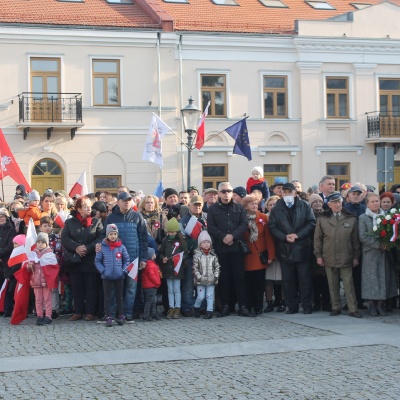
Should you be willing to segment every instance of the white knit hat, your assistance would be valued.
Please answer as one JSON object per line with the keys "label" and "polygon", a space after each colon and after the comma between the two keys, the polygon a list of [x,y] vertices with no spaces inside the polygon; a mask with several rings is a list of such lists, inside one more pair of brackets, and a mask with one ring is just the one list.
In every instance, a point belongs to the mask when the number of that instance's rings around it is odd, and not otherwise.
{"label": "white knit hat", "polygon": [[201,231],[198,237],[198,245],[200,246],[203,241],[210,241],[211,244],[212,242],[212,240],[210,236],[206,230],[202,230],[204,231]]}
{"label": "white knit hat", "polygon": [[253,171],[257,171],[263,178],[264,174],[263,167],[259,166],[255,166],[252,170]]}

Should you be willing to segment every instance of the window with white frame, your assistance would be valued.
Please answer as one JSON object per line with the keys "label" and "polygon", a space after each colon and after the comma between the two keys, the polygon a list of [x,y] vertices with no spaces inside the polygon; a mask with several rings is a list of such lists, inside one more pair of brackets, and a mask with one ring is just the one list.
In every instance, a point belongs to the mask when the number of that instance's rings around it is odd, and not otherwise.
{"label": "window with white frame", "polygon": [[121,104],[120,93],[120,60],[104,59],[93,59],[92,62],[93,90],[93,105],[100,106],[118,106]]}
{"label": "window with white frame", "polygon": [[288,116],[287,98],[288,86],[287,81],[287,76],[278,76],[268,75],[263,77],[263,90],[264,112],[264,118],[287,118]]}
{"label": "window with white frame", "polygon": [[349,77],[326,77],[326,102],[327,118],[349,118]]}
{"label": "window with white frame", "polygon": [[208,117],[226,117],[226,74],[201,74],[201,90],[202,104],[202,108],[204,111],[209,101],[210,101],[210,106],[208,112]]}

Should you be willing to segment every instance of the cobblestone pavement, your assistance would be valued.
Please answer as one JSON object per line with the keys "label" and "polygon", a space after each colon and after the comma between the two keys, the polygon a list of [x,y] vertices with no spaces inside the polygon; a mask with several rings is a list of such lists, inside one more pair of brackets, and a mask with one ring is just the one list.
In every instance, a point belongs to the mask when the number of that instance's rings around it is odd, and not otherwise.
{"label": "cobblestone pavement", "polygon": [[[2,348],[0,363],[27,355],[54,355],[62,360],[63,354],[76,353],[103,352],[104,364],[70,368],[54,368],[0,373],[0,399],[105,399],[287,399],[291,400],[338,399],[398,399],[400,391],[400,336],[395,346],[385,344],[359,345],[321,349],[311,348],[295,351],[284,345],[289,341],[313,338],[313,342],[335,340],[342,324],[347,330],[354,324],[360,331],[360,321],[344,316],[335,318],[337,328],[334,332],[323,326],[319,328],[307,326],[307,321],[324,321],[324,313],[316,313],[311,316],[296,315],[296,320],[275,312],[255,318],[230,317],[205,321],[186,317],[176,321],[162,320],[154,323],[138,321],[134,324],[109,328],[96,323],[80,321],[73,323],[59,317],[51,326],[36,327],[34,318],[30,318],[18,326],[9,326],[9,320],[0,317],[0,341]],[[216,356],[178,361],[131,363],[125,361],[107,366],[107,355],[112,355],[115,350],[136,349],[177,348],[183,346],[244,343],[256,340],[281,344],[279,350],[261,354],[224,357]],[[378,328],[388,326],[387,335],[400,332],[400,311],[396,310],[386,317],[369,318],[364,311],[364,322],[367,330],[375,323]],[[333,318],[326,317],[326,321],[332,324]]]}

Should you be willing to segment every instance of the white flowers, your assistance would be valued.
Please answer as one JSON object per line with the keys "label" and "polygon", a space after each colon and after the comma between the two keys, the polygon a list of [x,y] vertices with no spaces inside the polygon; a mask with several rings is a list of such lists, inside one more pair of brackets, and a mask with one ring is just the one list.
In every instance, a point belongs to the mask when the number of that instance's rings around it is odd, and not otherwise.
{"label": "white flowers", "polygon": [[373,229],[373,231],[377,231],[378,227],[377,229],[377,226],[374,226]]}
{"label": "white flowers", "polygon": [[392,208],[390,211],[391,214],[394,214],[398,211],[394,208]]}
{"label": "white flowers", "polygon": [[376,220],[377,225],[378,223],[379,225],[382,221],[382,219],[378,218]]}
{"label": "white flowers", "polygon": [[386,215],[385,218],[387,221],[391,220],[392,218],[392,216],[390,215]]}

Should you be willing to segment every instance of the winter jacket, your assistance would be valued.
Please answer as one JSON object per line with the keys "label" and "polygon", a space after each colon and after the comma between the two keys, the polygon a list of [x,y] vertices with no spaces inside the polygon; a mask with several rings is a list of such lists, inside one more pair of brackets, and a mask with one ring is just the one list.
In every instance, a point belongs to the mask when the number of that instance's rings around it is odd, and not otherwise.
{"label": "winter jacket", "polygon": [[337,268],[353,266],[353,260],[358,259],[361,252],[360,242],[358,236],[358,229],[356,216],[345,209],[342,209],[339,222],[337,222],[331,210],[324,211],[317,220],[314,236],[314,253],[317,258],[322,258],[326,267],[333,267]]}
{"label": "winter jacket", "polygon": [[14,200],[18,197],[16,196],[22,196],[24,199],[27,195],[26,189],[24,184],[19,184],[18,186],[17,184],[16,191],[19,190],[20,190],[21,193],[17,194],[18,193],[15,193]]}
{"label": "winter jacket", "polygon": [[40,208],[34,205],[30,205],[28,209],[18,209],[18,214],[21,219],[23,219],[25,226],[28,226],[30,218],[32,218],[35,226],[39,226],[40,224],[41,213]]}
{"label": "winter jacket", "polygon": [[265,202],[269,197],[269,190],[267,181],[263,178],[261,179],[263,180],[259,180],[255,181],[252,177],[248,179],[246,186],[246,190],[248,194],[250,194],[255,190],[259,190],[262,194],[262,198]]}
{"label": "winter jacket", "polygon": [[[183,279],[184,274],[184,270],[186,267],[186,262],[185,262],[188,257],[187,248],[187,244],[185,239],[182,235],[178,234],[174,239],[170,239],[168,235],[164,238],[160,246],[159,251],[159,257],[162,274],[165,279]],[[165,257],[169,258],[182,252],[184,252],[183,256],[183,260],[178,274],[175,274],[174,267],[173,259],[172,258],[167,261],[167,263],[163,263],[162,259]]]}
{"label": "winter jacket", "polygon": [[146,224],[141,214],[131,209],[125,214],[121,213],[119,206],[115,206],[111,214],[106,217],[103,230],[101,233],[101,238],[106,238],[106,228],[108,224],[115,224],[118,228],[118,233],[119,237],[126,248],[130,258],[130,262],[139,257],[140,262],[147,262],[148,234]]}
{"label": "winter jacket", "polygon": [[220,274],[220,266],[217,256],[212,249],[207,255],[199,248],[195,250],[193,258],[193,271],[194,283],[197,287],[197,285],[206,286],[217,285]]}
{"label": "winter jacket", "polygon": [[1,268],[0,273],[0,278],[2,273],[4,273],[4,276],[8,274],[8,260],[12,252],[13,248],[13,239],[17,234],[16,230],[8,218],[7,218],[5,223],[0,226],[0,258],[1,262],[0,264]]}
{"label": "winter jacket", "polygon": [[[43,268],[40,262],[34,262],[31,268],[28,267],[28,270],[31,269],[32,273],[30,281],[31,288],[42,288],[47,287],[52,288],[53,285],[51,284],[43,271]],[[53,257],[52,258],[53,262],[50,264],[55,266],[56,259],[50,247],[48,247],[42,251],[35,249],[34,251],[36,255],[39,260],[46,254],[51,253]]]}
{"label": "winter jacket", "polygon": [[147,260],[146,267],[146,268],[142,270],[141,277],[142,288],[145,289],[156,288],[160,287],[161,283],[161,273],[155,261],[151,260]]}
{"label": "winter jacket", "polygon": [[350,203],[346,203],[343,208],[352,213],[356,215],[357,219],[358,219],[359,216],[365,213],[366,209],[366,205],[365,205],[361,203],[354,204]]}
{"label": "winter jacket", "polygon": [[270,233],[268,226],[268,216],[258,211],[257,210],[255,219],[256,225],[258,229],[258,239],[253,243],[249,241],[250,234],[248,229],[244,235],[244,240],[248,245],[250,249],[251,253],[245,256],[245,271],[251,271],[264,269],[268,266],[266,264],[262,264],[258,253],[260,253],[267,249],[268,251],[268,259],[275,259],[275,249],[274,240]]}
{"label": "winter jacket", "polygon": [[[193,239],[191,236],[187,235],[184,231],[192,216],[191,212],[179,220],[179,222],[182,234],[185,236],[187,242],[188,250],[190,256],[193,256],[194,251],[198,246],[198,244],[197,239]],[[206,221],[207,215],[203,212],[200,217],[195,217],[202,225],[202,230],[206,230]]]}
{"label": "winter jacket", "polygon": [[[248,227],[248,223],[246,211],[241,204],[237,204],[232,201],[227,204],[224,204],[219,200],[209,208],[207,215],[207,220],[208,232],[212,238],[214,249],[217,254],[222,253],[240,253],[238,242],[238,240],[243,240],[243,236]],[[227,234],[231,234],[234,238],[234,243],[230,245],[223,244],[223,240]]]}
{"label": "winter jacket", "polygon": [[[315,217],[308,202],[302,200],[296,197],[294,202],[293,219],[292,223],[290,220],[288,209],[283,199],[278,200],[275,206],[271,211],[269,219],[269,229],[271,234],[275,239],[275,246],[276,254],[280,262],[291,263],[307,261],[310,258],[311,234],[315,226]],[[298,236],[294,243],[288,243],[285,236],[294,233]]]}
{"label": "winter jacket", "polygon": [[77,211],[73,210],[71,213],[71,218],[69,218],[65,221],[65,225],[61,233],[61,242],[65,249],[75,254],[75,249],[82,244],[86,245],[87,251],[86,255],[82,259],[81,263],[76,264],[72,266],[64,266],[64,271],[67,272],[75,271],[84,272],[97,272],[94,262],[95,258],[95,247],[96,243],[100,242],[100,235],[103,227],[100,219],[93,218],[91,226],[83,227],[77,217]]}
{"label": "winter jacket", "polygon": [[102,246],[101,251],[97,252],[95,258],[95,265],[98,271],[100,272],[102,279],[111,280],[117,280],[124,279],[127,273],[128,272],[124,271],[130,262],[128,253],[124,245],[119,246],[112,249],[111,248],[107,239],[102,240]]}

